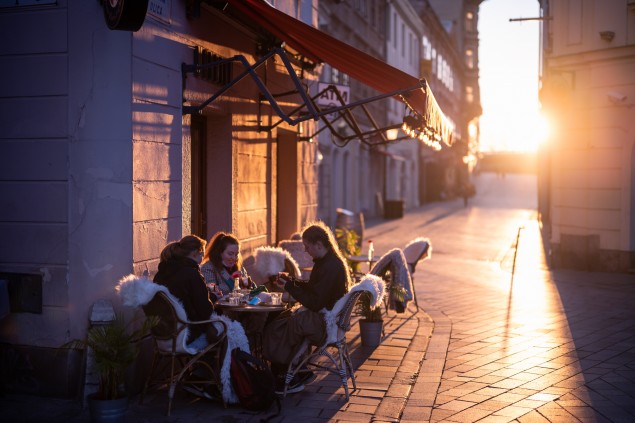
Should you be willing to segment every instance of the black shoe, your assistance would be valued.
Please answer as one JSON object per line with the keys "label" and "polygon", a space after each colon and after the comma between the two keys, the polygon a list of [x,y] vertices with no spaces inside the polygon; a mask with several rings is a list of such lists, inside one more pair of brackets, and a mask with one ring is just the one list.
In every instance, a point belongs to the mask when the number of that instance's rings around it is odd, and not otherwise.
{"label": "black shoe", "polygon": [[[286,393],[289,394],[300,392],[304,390],[304,386],[296,374],[288,385]],[[278,378],[276,381],[275,393],[279,395],[284,395],[285,382],[285,378]]]}

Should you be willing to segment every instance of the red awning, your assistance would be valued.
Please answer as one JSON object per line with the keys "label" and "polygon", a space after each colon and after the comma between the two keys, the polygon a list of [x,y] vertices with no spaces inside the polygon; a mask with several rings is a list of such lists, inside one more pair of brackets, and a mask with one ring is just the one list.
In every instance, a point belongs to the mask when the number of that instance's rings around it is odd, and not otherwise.
{"label": "red awning", "polygon": [[420,80],[313,27],[278,10],[263,0],[228,0],[229,5],[237,12],[237,16],[241,15],[256,23],[312,61],[325,62],[379,92],[388,93],[421,85],[421,89],[411,91],[406,101],[419,113],[424,117],[427,126],[439,134],[446,143],[450,144],[451,131],[445,118],[425,80]]}

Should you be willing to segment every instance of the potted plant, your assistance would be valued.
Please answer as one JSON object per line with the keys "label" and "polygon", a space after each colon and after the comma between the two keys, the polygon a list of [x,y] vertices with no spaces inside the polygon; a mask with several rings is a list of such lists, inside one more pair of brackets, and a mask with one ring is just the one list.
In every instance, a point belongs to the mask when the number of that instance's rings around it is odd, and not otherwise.
{"label": "potted plant", "polygon": [[400,285],[395,284],[391,284],[389,289],[390,293],[389,300],[393,309],[398,313],[405,313],[405,299],[406,291],[404,287]]}
{"label": "potted plant", "polygon": [[156,323],[156,319],[146,319],[141,327],[135,330],[128,330],[133,322],[126,324],[122,315],[118,314],[110,324],[92,326],[88,331],[86,339],[73,340],[63,345],[63,348],[83,349],[88,348],[92,351],[95,366],[95,370],[99,376],[99,390],[88,398],[92,422],[115,422],[124,420],[128,401],[124,383],[125,371],[134,361],[138,353],[137,342],[143,338]]}
{"label": "potted plant", "polygon": [[[359,236],[355,230],[343,228],[336,228],[335,233],[336,242],[338,243],[338,247],[345,257],[353,256],[357,256],[361,253],[361,249],[358,244]],[[353,271],[353,272],[357,272],[359,263],[348,260],[349,265]]]}
{"label": "potted plant", "polygon": [[381,343],[381,338],[383,330],[383,319],[381,310],[381,306],[373,307],[371,305],[371,297],[369,293],[364,293],[360,298],[358,303],[359,309],[358,308],[359,313],[362,317],[359,322],[360,326],[361,345],[375,347]]}

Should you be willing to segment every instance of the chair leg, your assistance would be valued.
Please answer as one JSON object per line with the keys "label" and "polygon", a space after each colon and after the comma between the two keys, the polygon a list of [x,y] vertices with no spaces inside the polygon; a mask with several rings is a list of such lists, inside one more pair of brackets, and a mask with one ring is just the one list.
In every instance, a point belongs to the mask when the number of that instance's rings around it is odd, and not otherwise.
{"label": "chair leg", "polygon": [[160,358],[157,352],[155,351],[152,362],[150,370],[148,377],[147,377],[140,395],[139,402],[139,404],[143,404],[144,399],[149,387],[150,383],[153,378],[154,374],[156,370],[156,367]]}
{"label": "chair leg", "polygon": [[175,365],[176,357],[173,353],[171,356],[170,375],[170,379],[168,391],[168,401],[167,416],[170,416],[172,403],[176,388],[177,382],[175,378]]}
{"label": "chair leg", "polygon": [[346,368],[347,367],[344,366],[340,367],[339,372],[342,383],[343,388],[344,388],[346,400],[348,403],[349,399],[349,392],[348,388],[347,375]]}
{"label": "chair leg", "polygon": [[347,403],[349,400],[348,377],[348,363],[345,356],[345,350],[346,346],[342,343],[337,343],[336,348],[338,352],[339,360],[338,369],[342,384],[344,389]]}
{"label": "chair leg", "polygon": [[347,344],[345,342],[342,349],[344,361],[347,368],[348,374],[350,374],[351,382],[352,380],[353,389],[355,390],[357,389],[356,385],[356,381],[354,371],[348,350]]}
{"label": "chair leg", "polygon": [[172,380],[170,383],[168,391],[168,399],[167,414],[165,415],[170,416],[171,414],[171,409],[172,403],[176,388],[176,381]]}
{"label": "chair leg", "polygon": [[413,298],[416,308],[415,314],[416,313],[417,313],[419,309],[416,295],[416,291],[413,282]]}

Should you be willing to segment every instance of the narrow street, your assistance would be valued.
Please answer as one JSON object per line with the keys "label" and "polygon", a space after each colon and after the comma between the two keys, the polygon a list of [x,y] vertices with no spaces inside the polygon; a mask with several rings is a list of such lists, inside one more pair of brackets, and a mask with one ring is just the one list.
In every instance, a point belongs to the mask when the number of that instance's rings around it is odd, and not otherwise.
{"label": "narrow street", "polygon": [[[338,380],[318,379],[302,392],[283,399],[281,414],[271,421],[282,422],[472,422],[635,422],[635,275],[548,270],[535,214],[535,176],[508,174],[505,178],[485,173],[475,178],[478,193],[465,208],[461,199],[430,204],[407,213],[402,219],[368,222],[364,240],[373,239],[378,255],[420,236],[429,237],[433,246],[432,258],[419,263],[413,277],[420,311],[411,306],[406,314],[385,316],[386,334],[378,348],[360,347],[358,323],[354,323],[348,337],[358,387],[346,402]],[[130,423],[226,421],[241,422],[259,421],[264,416],[235,406],[224,408],[215,402],[196,401],[179,390],[172,417],[165,417],[166,392],[158,391],[142,406],[134,396],[126,419]],[[0,398],[0,411],[13,422],[86,422],[88,411],[76,401],[17,396]]]}
{"label": "narrow street", "polygon": [[540,421],[635,422],[635,275],[561,271],[550,272],[546,265],[536,215],[536,176],[518,175],[498,176],[490,172],[476,177],[477,194],[464,209],[462,199],[430,205],[401,219],[369,228],[367,238],[373,238],[380,253],[417,236],[430,237],[433,247],[432,259],[420,263],[414,276],[419,305],[435,321],[435,328],[418,381],[409,399],[402,421]]}

